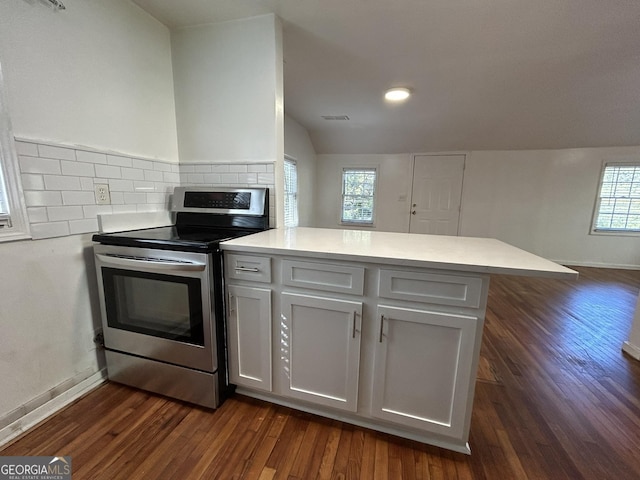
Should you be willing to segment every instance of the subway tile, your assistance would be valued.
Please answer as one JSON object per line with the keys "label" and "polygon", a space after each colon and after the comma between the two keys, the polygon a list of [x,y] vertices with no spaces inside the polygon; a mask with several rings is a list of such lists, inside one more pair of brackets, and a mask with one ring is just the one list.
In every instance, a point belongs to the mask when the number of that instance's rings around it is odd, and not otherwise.
{"label": "subway tile", "polygon": [[107,165],[95,165],[96,176],[108,178],[112,179],[113,178],[117,179],[121,178],[121,167],[117,166]]}
{"label": "subway tile", "polygon": [[144,193],[131,193],[125,192],[124,195],[124,203],[127,204],[134,204],[145,203],[146,199],[146,194]]}
{"label": "subway tile", "polygon": [[120,205],[124,204],[124,193],[111,190],[110,194],[111,202],[112,205]]}
{"label": "subway tile", "polygon": [[84,219],[84,214],[83,210],[81,206],[56,206],[54,207],[47,207],[47,212],[49,220],[53,222],[58,221],[69,220]]}
{"label": "subway tile", "polygon": [[263,164],[251,164],[247,166],[247,172],[252,173],[262,173],[267,172],[267,166]]}
{"label": "subway tile", "polygon": [[133,182],[132,180],[124,179],[123,180],[117,179],[109,179],[108,183],[111,192],[134,192]]}
{"label": "subway tile", "polygon": [[148,181],[159,182],[163,181],[163,172],[150,170],[144,170],[144,179]]}
{"label": "subway tile", "polygon": [[20,141],[15,141],[16,151],[18,155],[32,156],[37,157],[38,155],[38,149],[37,144],[33,143]]}
{"label": "subway tile", "polygon": [[67,160],[76,160],[76,153],[74,149],[70,148],[38,144],[38,152],[40,157],[52,159]]}
{"label": "subway tile", "polygon": [[20,173],[61,174],[60,160],[25,156],[19,156]]}
{"label": "subway tile", "polygon": [[243,164],[231,164],[233,165],[229,165],[229,172],[232,173],[246,173],[248,169],[247,170],[247,165]]}
{"label": "subway tile", "polygon": [[207,185],[208,184],[218,185],[222,183],[221,180],[221,175],[217,173],[212,173],[210,174],[205,174],[204,177],[204,181]]}
{"label": "subway tile", "polygon": [[146,170],[152,170],[153,168],[153,163],[154,162],[145,160],[137,159],[132,159],[132,167],[135,168]]}
{"label": "subway tile", "polygon": [[256,184],[257,182],[257,173],[239,173],[238,175],[238,179],[239,183],[246,184]]}
{"label": "subway tile", "polygon": [[212,171],[211,166],[212,165],[204,164],[194,165],[194,172],[197,173],[209,173]]}
{"label": "subway tile", "polygon": [[39,174],[22,174],[21,176],[22,188],[25,190],[45,190],[43,176]]}
{"label": "subway tile", "polygon": [[103,153],[93,152],[80,150],[76,150],[76,155],[77,161],[98,164],[107,164],[107,155]]}
{"label": "subway tile", "polygon": [[86,205],[82,207],[84,218],[97,218],[97,215],[102,214],[109,214],[113,213],[112,205]]}
{"label": "subway tile", "polygon": [[275,182],[274,173],[265,173],[263,174],[258,174],[258,183],[261,185],[273,185]]}
{"label": "subway tile", "polygon": [[162,204],[167,205],[168,203],[168,196],[164,193],[147,193],[146,196],[145,201],[146,203],[155,204]]}
{"label": "subway tile", "polygon": [[111,155],[107,155],[107,164],[112,165],[124,167],[132,167],[132,159],[127,157],[121,156]]}
{"label": "subway tile", "polygon": [[78,234],[96,232],[99,230],[97,218],[93,219],[73,220],[69,221],[69,228],[71,234]]}
{"label": "subway tile", "polygon": [[212,166],[212,173],[229,173],[231,167],[227,164],[215,164],[213,165]]}
{"label": "subway tile", "polygon": [[66,236],[70,234],[68,222],[39,223],[31,224],[30,229],[31,235],[34,240],[46,238],[58,237],[62,236]]}
{"label": "subway tile", "polygon": [[187,183],[192,185],[197,184],[203,184],[204,182],[204,174],[193,173],[190,173],[186,174],[186,179]]}
{"label": "subway tile", "polygon": [[81,189],[87,191],[94,191],[95,186],[94,179],[89,177],[80,177],[80,179]]}
{"label": "subway tile", "polygon": [[238,174],[236,173],[227,173],[219,175],[221,176],[221,183],[224,184],[237,185],[238,183]]}
{"label": "subway tile", "polygon": [[96,176],[94,164],[90,163],[75,161],[77,162],[63,160],[61,163],[62,175],[69,175],[87,177],[94,177]]}
{"label": "subway tile", "polygon": [[153,182],[143,181],[133,181],[134,191],[146,193],[155,191],[155,185]]}
{"label": "subway tile", "polygon": [[158,161],[154,162],[154,170],[156,170],[166,172],[171,172],[172,170],[171,165],[167,163],[161,162],[156,162]]}
{"label": "subway tile", "polygon": [[195,165],[189,164],[179,165],[179,173],[184,174],[190,173],[194,173],[195,171]]}
{"label": "subway tile", "polygon": [[163,178],[164,182],[171,183],[179,184],[181,179],[181,178],[180,174],[172,172],[163,172]]}
{"label": "subway tile", "polygon": [[144,178],[144,174],[143,170],[139,169],[129,168],[122,167],[121,170],[122,178],[124,179],[137,180],[143,180]]}
{"label": "subway tile", "polygon": [[31,207],[27,208],[27,212],[30,223],[43,223],[49,221],[47,214],[47,207]]}
{"label": "subway tile", "polygon": [[62,193],[63,205],[88,205],[95,204],[95,196],[94,192],[78,191],[63,191]]}
{"label": "subway tile", "polygon": [[32,207],[49,206],[62,205],[62,197],[61,192],[55,191],[24,191],[25,203],[27,207]]}
{"label": "subway tile", "polygon": [[44,175],[44,181],[46,190],[81,190],[80,182],[78,177],[67,176],[53,175]]}
{"label": "subway tile", "polygon": [[114,205],[113,208],[113,212],[114,214],[119,213],[133,213],[137,212],[137,210],[136,205],[126,205],[122,204],[124,205]]}

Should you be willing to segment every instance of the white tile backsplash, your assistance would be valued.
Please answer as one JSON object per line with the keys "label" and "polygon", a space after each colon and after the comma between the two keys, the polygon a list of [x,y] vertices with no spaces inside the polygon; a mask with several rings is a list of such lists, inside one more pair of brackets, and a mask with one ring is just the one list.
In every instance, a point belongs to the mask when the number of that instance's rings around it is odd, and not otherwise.
{"label": "white tile backsplash", "polygon": [[[98,228],[97,214],[168,211],[172,189],[179,185],[217,186],[224,187],[270,187],[270,223],[274,225],[274,163],[214,163],[180,164],[148,159],[136,158],[82,148],[77,149],[25,140],[16,140],[16,148],[18,153],[23,191],[33,239],[38,239],[96,232]],[[95,205],[95,184],[109,184],[111,205]]]}

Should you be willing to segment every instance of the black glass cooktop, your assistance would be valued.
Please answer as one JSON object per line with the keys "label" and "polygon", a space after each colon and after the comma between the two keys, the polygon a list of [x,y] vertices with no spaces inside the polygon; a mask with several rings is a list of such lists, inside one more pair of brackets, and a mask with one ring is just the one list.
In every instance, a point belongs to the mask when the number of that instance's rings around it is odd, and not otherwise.
{"label": "black glass cooktop", "polygon": [[246,235],[260,231],[243,229],[239,230],[229,229],[209,229],[198,227],[167,226],[120,232],[95,234],[92,239],[103,244],[111,245],[185,251],[210,252],[218,249],[218,245],[221,241]]}

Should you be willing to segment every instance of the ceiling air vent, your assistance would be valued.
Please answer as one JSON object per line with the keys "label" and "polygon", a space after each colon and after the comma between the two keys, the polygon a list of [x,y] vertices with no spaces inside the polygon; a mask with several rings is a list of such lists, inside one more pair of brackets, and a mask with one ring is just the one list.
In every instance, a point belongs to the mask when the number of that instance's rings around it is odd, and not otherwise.
{"label": "ceiling air vent", "polygon": [[322,115],[321,117],[325,120],[349,120],[349,117],[346,115]]}

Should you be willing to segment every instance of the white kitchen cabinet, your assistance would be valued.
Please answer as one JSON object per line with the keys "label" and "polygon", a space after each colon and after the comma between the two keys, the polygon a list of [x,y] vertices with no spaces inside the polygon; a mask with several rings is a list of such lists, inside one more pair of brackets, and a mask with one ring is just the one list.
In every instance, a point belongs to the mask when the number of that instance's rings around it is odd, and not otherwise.
{"label": "white kitchen cabinet", "polygon": [[[558,278],[575,278],[575,272],[496,240],[489,239],[310,228],[275,229],[223,242],[230,283],[259,289],[269,281],[273,303],[273,336],[261,330],[260,336],[273,352],[271,361],[256,336],[245,342],[253,351],[245,355],[254,369],[242,378],[232,377],[240,393],[361,426],[470,454],[468,441],[474,389],[487,301],[490,274],[541,275]],[[273,369],[271,392],[260,383],[250,384],[247,377],[267,378],[268,374],[259,370],[257,365]],[[252,315],[264,322],[263,307],[256,307]],[[244,353],[237,348],[229,354],[241,358]]]}
{"label": "white kitchen cabinet", "polygon": [[371,416],[388,421],[450,437],[466,440],[475,373],[474,358],[474,345],[482,321],[473,316],[383,305],[379,305],[377,311],[377,335],[374,360]]}
{"label": "white kitchen cabinet", "polygon": [[287,396],[342,410],[354,412],[357,410],[361,334],[362,302],[328,298],[304,294],[290,293],[281,293],[280,350],[279,354],[280,368],[286,378],[281,393]]}
{"label": "white kitchen cabinet", "polygon": [[228,285],[228,338],[229,360],[229,376],[231,383],[265,391],[272,391],[272,335],[271,331],[272,321],[271,290],[267,288],[248,287],[235,285]]}

